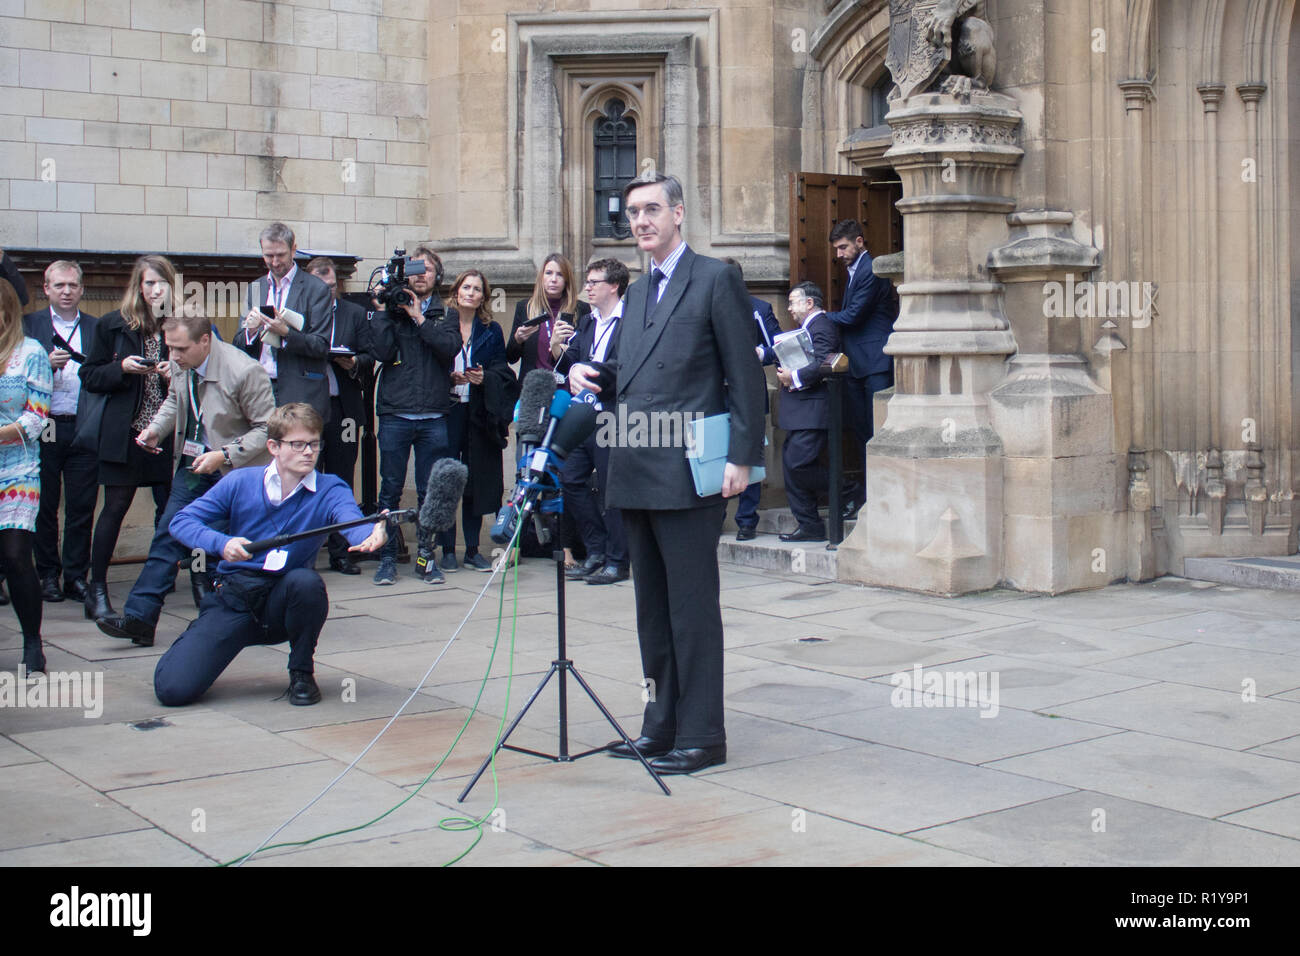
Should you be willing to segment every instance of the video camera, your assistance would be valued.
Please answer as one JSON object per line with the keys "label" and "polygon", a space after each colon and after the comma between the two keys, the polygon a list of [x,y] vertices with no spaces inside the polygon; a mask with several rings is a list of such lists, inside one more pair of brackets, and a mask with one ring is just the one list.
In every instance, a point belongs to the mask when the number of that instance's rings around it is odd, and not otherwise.
{"label": "video camera", "polygon": [[380,306],[395,312],[403,311],[404,307],[415,302],[415,297],[409,287],[409,277],[426,273],[426,264],[424,258],[407,258],[404,249],[396,249],[393,256],[386,265],[378,268],[372,273],[370,293]]}

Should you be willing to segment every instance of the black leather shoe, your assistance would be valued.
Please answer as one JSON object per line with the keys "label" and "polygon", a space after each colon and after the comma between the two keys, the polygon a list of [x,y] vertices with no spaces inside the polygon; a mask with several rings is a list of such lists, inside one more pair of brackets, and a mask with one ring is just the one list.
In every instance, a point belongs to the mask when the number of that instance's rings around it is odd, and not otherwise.
{"label": "black leather shoe", "polygon": [[343,558],[331,558],[329,564],[330,570],[346,575],[359,575],[361,572],[355,561],[348,557]]}
{"label": "black leather shoe", "polygon": [[154,645],[155,628],[144,622],[124,614],[119,616],[100,618],[96,620],[96,624],[102,632],[111,637],[130,640],[137,646],[149,647]]}
{"label": "black leather shoe", "polygon": [[756,529],[752,528],[739,528],[735,536],[737,541],[746,541],[755,539],[757,535]]}
{"label": "black leather shoe", "polygon": [[[672,750],[672,742],[657,740],[653,738],[643,736],[633,740],[632,745],[647,759],[661,756],[668,753]],[[637,759],[631,749],[622,739],[607,745],[607,752],[612,756],[624,759]]]}
{"label": "black leather shoe", "polygon": [[621,569],[613,565],[607,565],[601,569],[587,576],[585,580],[588,585],[605,585],[629,580],[629,570],[625,568]]}
{"label": "black leather shoe", "polygon": [[682,774],[691,773],[711,766],[724,764],[726,760],[726,744],[711,747],[683,749],[674,749],[664,755],[650,761],[650,767],[658,774]]}
{"label": "black leather shoe", "polygon": [[290,685],[288,693],[289,701],[292,705],[302,706],[313,705],[321,701],[321,693],[312,673],[304,671],[290,670]]}
{"label": "black leather shoe", "polygon": [[69,599],[80,603],[84,603],[88,592],[86,582],[82,579],[78,578],[64,581],[63,594]]}
{"label": "black leather shoe", "polygon": [[862,505],[850,502],[844,506],[841,514],[842,520],[846,521],[855,519]]}
{"label": "black leather shoe", "polygon": [[96,620],[115,616],[115,612],[111,605],[106,583],[90,582],[87,587],[87,593],[84,603],[84,615],[87,620]]}
{"label": "black leather shoe", "polygon": [[191,588],[192,596],[196,608],[201,608],[202,602],[214,589],[211,580],[206,573],[191,573]]}
{"label": "black leather shoe", "polygon": [[573,581],[579,580],[601,570],[605,565],[605,555],[589,555],[585,561],[578,567],[566,570],[566,579]]}
{"label": "black leather shoe", "polygon": [[52,603],[64,602],[65,598],[59,586],[57,576],[53,576],[42,580],[41,584],[42,588],[42,598],[45,602]]}
{"label": "black leather shoe", "polygon": [[826,541],[827,537],[824,530],[819,533],[804,528],[800,528],[792,533],[780,535],[780,540],[784,542],[819,542]]}

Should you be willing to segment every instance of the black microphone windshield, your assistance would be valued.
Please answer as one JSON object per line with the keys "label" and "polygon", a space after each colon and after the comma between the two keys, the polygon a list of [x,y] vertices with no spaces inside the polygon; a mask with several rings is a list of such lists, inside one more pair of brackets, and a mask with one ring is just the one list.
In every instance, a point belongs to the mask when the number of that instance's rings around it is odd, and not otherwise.
{"label": "black microphone windshield", "polygon": [[569,407],[564,417],[560,419],[550,442],[550,449],[554,455],[560,459],[566,459],[569,453],[596,430],[598,413],[593,405],[575,401]]}
{"label": "black microphone windshield", "polygon": [[432,468],[423,501],[419,510],[418,523],[421,528],[436,531],[450,530],[454,525],[468,478],[468,469],[466,465],[452,458],[444,458],[435,462]]}
{"label": "black microphone windshield", "polygon": [[546,433],[550,418],[550,407],[553,395],[556,390],[555,376],[552,372],[536,368],[524,377],[519,402],[519,413],[516,434],[517,442],[536,444],[541,442]]}

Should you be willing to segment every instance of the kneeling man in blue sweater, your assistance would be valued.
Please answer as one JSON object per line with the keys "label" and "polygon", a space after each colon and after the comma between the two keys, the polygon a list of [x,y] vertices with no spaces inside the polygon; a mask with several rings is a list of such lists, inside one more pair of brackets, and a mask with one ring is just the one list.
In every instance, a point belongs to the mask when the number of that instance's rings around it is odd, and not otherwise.
{"label": "kneeling man in blue sweater", "polygon": [[[253,645],[289,642],[290,704],[311,706],[322,698],[313,676],[313,652],[329,611],[325,583],[313,567],[326,534],[302,540],[253,556],[243,547],[253,541],[362,518],[348,485],[337,477],[314,471],[321,446],[322,418],[309,404],[291,403],[276,408],[267,422],[267,447],[273,459],[269,466],[239,468],[227,474],[209,491],[177,513],[168,526],[173,538],[188,547],[221,554],[215,590],[203,599],[199,616],[159,660],[153,677],[159,702],[174,707],[199,699],[243,648]],[[386,544],[386,522],[380,521],[371,529],[363,525],[343,531],[353,551],[372,552]],[[231,535],[214,530],[212,526],[229,527]]]}

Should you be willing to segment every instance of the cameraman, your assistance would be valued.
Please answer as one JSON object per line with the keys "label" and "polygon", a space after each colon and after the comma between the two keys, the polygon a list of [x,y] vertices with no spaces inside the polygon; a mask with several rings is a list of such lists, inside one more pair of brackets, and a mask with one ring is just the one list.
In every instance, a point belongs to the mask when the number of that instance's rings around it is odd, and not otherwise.
{"label": "cameraman", "polygon": [[[377,369],[375,385],[380,477],[379,508],[396,508],[403,491],[411,450],[415,451],[415,473],[418,501],[422,504],[433,462],[451,454],[446,416],[451,406],[451,370],[462,344],[459,322],[444,322],[445,310],[436,293],[442,277],[442,261],[429,247],[422,245],[415,248],[410,260],[423,260],[425,272],[409,276],[407,289],[389,289],[388,308],[376,312],[368,327],[368,344],[364,350],[374,357]],[[433,558],[432,534],[422,529],[418,533],[417,572],[427,584],[442,584],[445,578]],[[393,585],[396,579],[396,544],[391,538],[381,551],[379,567],[374,576],[374,585]]]}

